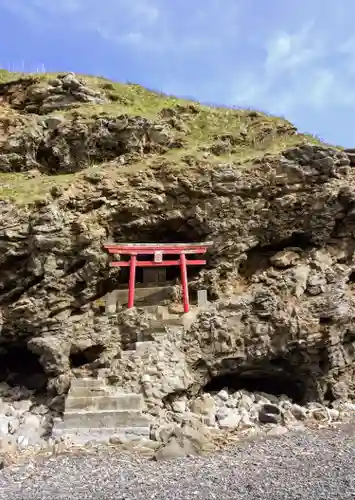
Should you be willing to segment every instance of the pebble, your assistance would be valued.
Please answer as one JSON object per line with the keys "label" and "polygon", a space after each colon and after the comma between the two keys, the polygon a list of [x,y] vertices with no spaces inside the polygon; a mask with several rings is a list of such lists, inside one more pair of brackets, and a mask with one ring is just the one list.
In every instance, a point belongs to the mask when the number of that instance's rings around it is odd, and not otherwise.
{"label": "pebble", "polygon": [[323,431],[309,431],[299,434],[286,434],[275,437],[259,438],[204,457],[183,457],[173,460],[152,461],[141,457],[119,453],[114,449],[92,454],[85,453],[72,455],[68,454],[56,457],[51,460],[40,460],[23,467],[9,467],[0,472],[0,500],[47,500],[51,498],[58,500],[90,500],[94,499],[117,500],[193,500],[216,500],[220,499],[237,500],[294,500],[298,499],[317,500],[337,499],[350,500],[355,499],[355,431],[354,425],[347,428]]}
{"label": "pebble", "polygon": [[339,419],[340,415],[340,411],[336,409],[328,409],[328,414],[332,421],[337,421]]}
{"label": "pebble", "polygon": [[290,408],[292,414],[295,418],[299,420],[303,420],[306,419],[307,415],[307,410],[299,405],[295,404],[293,406],[292,404],[291,410]]}

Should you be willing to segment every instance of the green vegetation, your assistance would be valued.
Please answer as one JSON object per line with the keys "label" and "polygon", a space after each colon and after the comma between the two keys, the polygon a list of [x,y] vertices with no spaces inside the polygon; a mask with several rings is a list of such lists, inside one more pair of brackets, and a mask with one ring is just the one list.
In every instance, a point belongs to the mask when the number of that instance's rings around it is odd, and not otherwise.
{"label": "green vegetation", "polygon": [[[64,114],[69,117],[74,113],[79,113],[83,118],[110,117],[125,114],[145,117],[157,121],[163,121],[162,114],[164,110],[172,115],[178,126],[176,127],[186,146],[182,149],[170,150],[166,153],[157,155],[153,158],[139,158],[139,167],[156,165],[160,162],[170,162],[176,167],[187,168],[186,157],[194,158],[199,161],[208,152],[208,162],[213,165],[227,161],[242,165],[246,164],[250,165],[253,161],[267,153],[276,154],[287,147],[306,142],[319,143],[318,139],[308,135],[299,134],[288,120],[255,111],[243,109],[232,109],[224,107],[211,107],[194,102],[169,96],[146,89],[138,85],[114,83],[104,78],[76,75],[84,80],[90,87],[95,88],[106,94],[110,103],[102,105],[83,104],[55,114]],[[77,174],[50,176],[43,176],[28,178],[22,173],[2,174],[0,176],[0,198],[11,198],[20,203],[25,203],[44,196],[53,185],[66,186],[77,178]],[[29,74],[13,73],[0,69],[0,85],[20,78],[36,78],[35,86],[46,85],[48,80],[54,78],[58,74]],[[124,172],[120,169],[112,169],[113,173]],[[135,170],[133,165],[129,170]]]}
{"label": "green vegetation", "polygon": [[0,173],[0,200],[7,199],[13,200],[20,205],[24,205],[43,198],[49,192],[52,187],[56,186],[67,187],[74,179],[77,174],[71,174],[51,176],[26,177],[23,173]]}

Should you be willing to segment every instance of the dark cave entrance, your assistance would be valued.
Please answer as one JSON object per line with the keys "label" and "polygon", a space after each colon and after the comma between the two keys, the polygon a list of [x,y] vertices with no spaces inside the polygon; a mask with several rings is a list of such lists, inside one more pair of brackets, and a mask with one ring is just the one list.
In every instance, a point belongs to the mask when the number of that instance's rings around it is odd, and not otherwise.
{"label": "dark cave entrance", "polygon": [[258,272],[261,272],[270,267],[270,258],[277,253],[284,250],[295,248],[302,250],[308,250],[315,246],[312,242],[311,235],[304,233],[293,233],[291,237],[266,245],[258,245],[247,252],[247,259],[240,264],[239,269],[239,275],[245,278],[249,278]]}
{"label": "dark cave entrance", "polygon": [[179,215],[166,219],[158,218],[143,226],[139,223],[139,227],[135,227],[134,221],[130,222],[129,227],[123,229],[124,233],[120,232],[123,226],[132,216],[130,213],[126,214],[121,213],[119,218],[114,221],[118,224],[119,229],[113,232],[112,237],[115,242],[121,241],[135,243],[189,243],[205,241],[210,233],[203,220],[197,219],[195,215]]}
{"label": "dark cave entrance", "polygon": [[104,346],[98,345],[94,345],[96,346],[91,346],[85,349],[77,349],[75,348],[71,350],[69,360],[71,369],[80,368],[93,363],[98,360],[105,349]]}
{"label": "dark cave entrance", "polygon": [[[180,268],[178,264],[173,266],[159,267],[136,267],[136,286],[141,287],[172,285],[175,284],[180,283]],[[117,279],[118,288],[127,288],[129,280],[129,267],[122,267],[119,271],[119,275]],[[202,266],[187,266],[187,270],[188,280],[190,281],[198,277],[200,271]],[[138,261],[152,260],[154,255],[140,255],[136,257]],[[178,256],[174,255],[164,254],[164,260],[178,260]],[[190,254],[188,259],[199,259],[201,256]],[[130,257],[126,256],[121,259],[122,260],[128,261]]]}
{"label": "dark cave entrance", "polygon": [[288,364],[283,360],[274,360],[270,364],[266,363],[260,366],[246,368],[221,374],[214,377],[203,387],[203,392],[218,392],[223,389],[235,391],[244,389],[249,392],[260,392],[272,395],[277,397],[284,395],[288,397],[295,403],[301,404],[306,402],[307,388],[306,380],[297,375]]}
{"label": "dark cave entrance", "polygon": [[31,352],[26,345],[14,343],[0,345],[0,381],[5,382],[11,387],[22,387],[40,394],[45,394],[48,378],[39,360],[39,356]]}

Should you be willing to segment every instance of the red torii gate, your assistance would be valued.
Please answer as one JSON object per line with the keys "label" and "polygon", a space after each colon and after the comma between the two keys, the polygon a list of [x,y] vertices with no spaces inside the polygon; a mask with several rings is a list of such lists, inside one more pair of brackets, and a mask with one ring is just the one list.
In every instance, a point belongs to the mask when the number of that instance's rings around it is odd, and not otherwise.
{"label": "red torii gate", "polygon": [[[195,259],[191,260],[186,259],[186,254],[205,254],[208,248],[212,246],[212,242],[205,242],[201,243],[126,243],[109,243],[104,245],[104,248],[111,254],[130,255],[130,261],[115,261],[110,264],[113,267],[130,267],[129,276],[128,308],[132,308],[134,305],[135,285],[136,267],[160,267],[180,265],[182,291],[184,310],[186,314],[189,310],[189,301],[187,271],[187,265],[202,265],[206,264],[206,260]],[[154,255],[154,260],[137,260],[137,255]],[[174,260],[163,260],[164,254],[169,255],[177,255],[180,257]]]}

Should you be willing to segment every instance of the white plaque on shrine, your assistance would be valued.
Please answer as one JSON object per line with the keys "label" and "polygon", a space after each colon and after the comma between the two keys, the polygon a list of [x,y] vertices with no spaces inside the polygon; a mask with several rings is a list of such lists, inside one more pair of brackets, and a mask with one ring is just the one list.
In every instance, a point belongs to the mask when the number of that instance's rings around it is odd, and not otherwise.
{"label": "white plaque on shrine", "polygon": [[154,254],[154,262],[159,263],[161,263],[163,259],[163,255],[161,251],[156,251]]}

